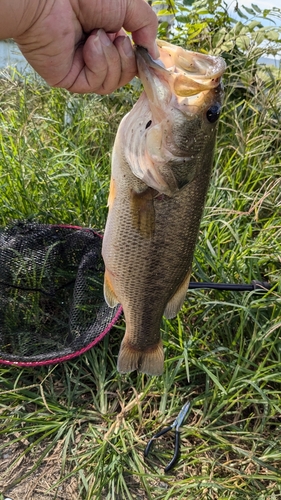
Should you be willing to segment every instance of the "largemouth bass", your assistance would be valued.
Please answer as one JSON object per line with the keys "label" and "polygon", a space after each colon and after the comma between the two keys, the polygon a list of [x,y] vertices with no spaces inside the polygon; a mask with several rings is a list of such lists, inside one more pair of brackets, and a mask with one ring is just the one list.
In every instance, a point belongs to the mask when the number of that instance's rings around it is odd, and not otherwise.
{"label": "largemouth bass", "polygon": [[103,241],[102,253],[105,264],[104,295],[109,306],[114,307],[118,302],[122,304],[126,322],[126,329],[118,357],[118,370],[122,373],[138,370],[151,375],[161,375],[164,367],[164,356],[160,330],[162,316],[169,318],[176,316],[184,301],[189,283],[193,256],[211,173],[217,126],[223,96],[221,77],[225,69],[225,64],[222,58],[191,52],[159,40],[160,61],[153,61],[145,49],[137,46],[136,53],[139,76],[144,87],[144,92],[132,109],[122,120],[117,133],[112,156],[112,171],[108,204],[109,210]]}

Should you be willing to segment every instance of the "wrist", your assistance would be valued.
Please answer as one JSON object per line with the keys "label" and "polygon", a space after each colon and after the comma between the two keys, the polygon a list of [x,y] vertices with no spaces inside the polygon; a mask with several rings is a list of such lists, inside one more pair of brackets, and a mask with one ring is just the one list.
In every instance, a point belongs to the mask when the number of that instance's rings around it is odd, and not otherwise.
{"label": "wrist", "polygon": [[9,38],[16,38],[21,35],[30,28],[40,15],[45,6],[46,0],[0,0],[0,38],[1,40]]}

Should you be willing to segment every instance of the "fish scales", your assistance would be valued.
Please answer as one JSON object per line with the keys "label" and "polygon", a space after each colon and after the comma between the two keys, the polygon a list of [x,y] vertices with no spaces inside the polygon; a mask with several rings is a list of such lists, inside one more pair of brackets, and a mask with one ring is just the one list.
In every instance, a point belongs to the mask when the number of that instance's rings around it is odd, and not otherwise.
{"label": "fish scales", "polygon": [[[180,101],[174,90],[175,70],[159,69],[144,51],[137,54],[140,76],[145,87],[145,91],[130,113],[124,117],[119,127],[113,151],[111,184],[109,199],[109,210],[103,243],[103,256],[106,266],[104,291],[107,302],[113,308],[118,302],[122,304],[126,322],[126,330],[118,358],[118,368],[121,373],[137,370],[157,376],[163,372],[164,356],[160,333],[162,314],[169,318],[175,316],[182,306],[188,287],[194,251],[210,178],[216,134],[217,120],[212,123],[205,117],[212,107],[217,114],[222,98],[220,77],[224,69],[224,62],[219,61],[221,65],[215,74],[218,81],[214,84],[208,74],[208,89],[202,74],[199,85],[204,88],[189,96],[189,73],[185,83],[187,96],[181,95],[185,92],[182,83]],[[178,52],[177,48],[165,43],[165,48]],[[192,82],[192,93],[195,86]]]}

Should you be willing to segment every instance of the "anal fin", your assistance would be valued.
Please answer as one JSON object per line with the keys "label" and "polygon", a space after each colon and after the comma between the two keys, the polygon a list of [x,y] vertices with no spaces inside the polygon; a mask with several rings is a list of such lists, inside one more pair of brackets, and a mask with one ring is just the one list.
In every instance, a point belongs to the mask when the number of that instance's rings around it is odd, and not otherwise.
{"label": "anal fin", "polygon": [[104,296],[107,303],[109,307],[114,308],[119,302],[114,291],[113,286],[111,282],[108,270],[106,268],[104,276]]}
{"label": "anal fin", "polygon": [[186,293],[188,289],[190,278],[191,273],[191,269],[190,269],[187,274],[181,285],[180,285],[175,293],[166,306],[164,313],[164,316],[168,319],[172,318],[176,316],[180,310],[183,304],[185,299]]}
{"label": "anal fin", "polygon": [[160,339],[159,343],[147,349],[140,350],[135,347],[126,341],[126,339],[124,336],[120,349],[117,364],[117,368],[120,373],[127,373],[136,370],[140,372],[145,373],[149,375],[162,375],[164,368],[164,354],[162,342]]}

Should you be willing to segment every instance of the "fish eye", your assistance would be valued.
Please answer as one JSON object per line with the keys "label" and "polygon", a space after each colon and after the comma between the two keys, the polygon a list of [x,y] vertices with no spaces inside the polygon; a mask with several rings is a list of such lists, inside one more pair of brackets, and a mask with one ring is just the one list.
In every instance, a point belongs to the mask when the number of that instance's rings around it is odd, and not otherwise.
{"label": "fish eye", "polygon": [[215,123],[218,119],[220,115],[220,106],[216,105],[214,105],[210,107],[207,112],[206,115],[207,118],[210,123]]}
{"label": "fish eye", "polygon": [[145,128],[145,129],[150,128],[148,127],[152,124],[152,120],[149,120],[146,125]]}

